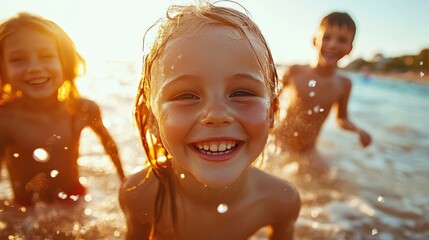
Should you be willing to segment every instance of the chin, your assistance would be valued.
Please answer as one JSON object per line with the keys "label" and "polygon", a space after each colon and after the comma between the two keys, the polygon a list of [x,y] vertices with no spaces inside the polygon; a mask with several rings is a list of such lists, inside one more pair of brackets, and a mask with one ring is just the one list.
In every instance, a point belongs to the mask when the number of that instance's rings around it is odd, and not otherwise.
{"label": "chin", "polygon": [[207,175],[200,177],[196,177],[196,178],[201,184],[211,188],[218,189],[227,187],[231,185],[239,179],[240,175],[231,176],[231,175],[226,176],[223,174],[216,174],[216,176],[207,176]]}

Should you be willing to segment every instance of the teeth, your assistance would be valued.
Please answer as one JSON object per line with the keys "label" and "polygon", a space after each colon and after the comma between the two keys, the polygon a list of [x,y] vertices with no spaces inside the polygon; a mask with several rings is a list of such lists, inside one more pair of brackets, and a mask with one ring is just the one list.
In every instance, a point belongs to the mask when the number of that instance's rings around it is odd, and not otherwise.
{"label": "teeth", "polygon": [[237,144],[236,141],[221,141],[219,142],[212,142],[198,143],[194,145],[196,149],[203,151],[205,154],[214,155],[229,153]]}
{"label": "teeth", "polygon": [[221,145],[220,143],[218,150],[221,151],[225,151],[226,150],[226,146],[223,142]]}
{"label": "teeth", "polygon": [[214,144],[211,144],[210,147],[210,151],[214,152],[218,151],[218,146]]}
{"label": "teeth", "polygon": [[48,78],[37,78],[39,79],[34,79],[27,81],[28,83],[33,84],[40,84],[45,82],[48,81]]}

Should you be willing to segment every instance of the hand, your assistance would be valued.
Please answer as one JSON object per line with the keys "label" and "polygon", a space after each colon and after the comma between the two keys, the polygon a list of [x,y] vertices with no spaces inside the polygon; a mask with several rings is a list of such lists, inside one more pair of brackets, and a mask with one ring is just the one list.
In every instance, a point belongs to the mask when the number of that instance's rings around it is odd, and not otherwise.
{"label": "hand", "polygon": [[372,140],[371,141],[371,136],[366,132],[365,131],[360,129],[358,132],[360,141],[362,146],[365,147],[369,146],[370,145]]}

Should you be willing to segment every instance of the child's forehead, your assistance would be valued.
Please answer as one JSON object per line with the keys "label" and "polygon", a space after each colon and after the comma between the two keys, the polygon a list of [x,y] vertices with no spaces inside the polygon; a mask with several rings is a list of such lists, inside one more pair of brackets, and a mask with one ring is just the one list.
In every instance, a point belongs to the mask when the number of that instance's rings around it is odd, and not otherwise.
{"label": "child's forehead", "polygon": [[344,24],[326,24],[322,26],[319,29],[320,32],[325,32],[332,31],[341,32],[345,34],[354,34],[353,30],[351,28]]}
{"label": "child's forehead", "polygon": [[34,45],[45,45],[56,46],[56,42],[54,38],[49,34],[45,32],[36,29],[28,28],[23,28],[12,32],[6,36],[2,42],[6,43],[10,43],[8,45],[12,46],[21,44]]}
{"label": "child's forehead", "polygon": [[[181,53],[191,52],[195,49],[207,49],[212,47],[217,48],[231,48],[233,47],[246,49],[253,54],[257,54],[259,55],[263,54],[263,47],[257,39],[253,35],[246,32],[246,34],[235,28],[222,25],[211,24],[203,26],[197,31],[190,33],[175,34],[166,44],[163,53],[162,61],[168,60],[169,55],[181,55]],[[204,50],[195,54],[205,55]]]}

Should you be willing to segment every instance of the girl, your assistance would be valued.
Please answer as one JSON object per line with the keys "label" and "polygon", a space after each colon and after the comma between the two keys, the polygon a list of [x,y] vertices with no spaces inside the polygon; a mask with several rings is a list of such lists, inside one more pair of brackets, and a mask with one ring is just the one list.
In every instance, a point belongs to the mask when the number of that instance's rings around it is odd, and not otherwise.
{"label": "girl", "polygon": [[145,58],[144,67],[136,100],[135,115],[149,163],[148,167],[128,178],[121,189],[120,202],[126,217],[128,226],[127,239],[247,239],[259,229],[268,226],[270,239],[293,239],[293,226],[300,209],[299,195],[294,187],[286,181],[268,174],[250,165],[256,160],[263,150],[277,110],[277,76],[270,51],[258,27],[245,15],[238,11],[206,3],[200,6],[171,6],[167,12],[167,19],[162,25],[151,51]]}
{"label": "girl", "polygon": [[78,163],[79,140],[81,131],[89,125],[99,137],[107,154],[111,157],[120,178],[124,178],[116,144],[103,124],[99,108],[95,102],[80,97],[75,86],[75,79],[84,67],[84,60],[77,51],[69,36],[55,23],[41,17],[23,13],[0,24],[0,77],[4,83],[9,84],[9,95],[6,101],[0,107],[0,156],[5,157],[15,202],[22,205],[33,205],[36,201],[50,202],[58,200],[76,200],[87,191],[79,182]]}

